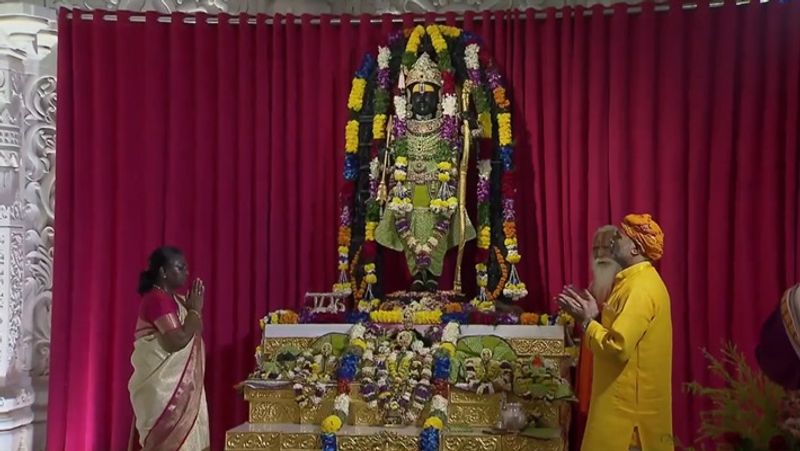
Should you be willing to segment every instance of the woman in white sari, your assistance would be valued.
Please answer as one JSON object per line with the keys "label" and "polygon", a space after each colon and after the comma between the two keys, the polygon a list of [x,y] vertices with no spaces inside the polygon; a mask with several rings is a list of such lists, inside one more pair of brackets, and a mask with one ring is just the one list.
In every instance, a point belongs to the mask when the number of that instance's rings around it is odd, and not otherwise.
{"label": "woman in white sari", "polygon": [[[135,430],[138,434],[138,445],[145,451],[196,451],[209,449],[208,417],[204,387],[205,357],[202,336],[202,312],[204,297],[204,284],[197,278],[193,283],[188,298],[177,294],[186,282],[188,274],[187,264],[181,252],[177,248],[163,247],[151,253],[148,269],[140,275],[139,293],[142,297],[131,361],[135,370],[129,382],[129,391],[135,416]],[[136,440],[131,440],[131,446],[137,446]]]}

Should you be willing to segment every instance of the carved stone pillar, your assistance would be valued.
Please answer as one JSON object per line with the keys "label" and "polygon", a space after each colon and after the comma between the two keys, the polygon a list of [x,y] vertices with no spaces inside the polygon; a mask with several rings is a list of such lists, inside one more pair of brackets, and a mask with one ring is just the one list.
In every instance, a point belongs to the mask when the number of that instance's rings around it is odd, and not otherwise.
{"label": "carved stone pillar", "polygon": [[55,55],[51,52],[55,43],[55,11],[29,4],[4,2],[0,7],[0,449],[28,450],[44,448],[44,430],[37,432],[34,446],[34,429],[43,426],[46,419],[46,410],[49,357],[50,304],[52,288],[54,140],[55,136]]}

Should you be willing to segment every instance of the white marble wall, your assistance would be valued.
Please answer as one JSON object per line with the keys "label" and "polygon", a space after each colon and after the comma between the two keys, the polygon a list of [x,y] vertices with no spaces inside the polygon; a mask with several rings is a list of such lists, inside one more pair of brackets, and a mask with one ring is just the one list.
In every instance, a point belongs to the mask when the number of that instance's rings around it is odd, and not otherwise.
{"label": "white marble wall", "polygon": [[55,139],[55,10],[34,5],[18,3],[1,3],[0,8],[0,449],[7,450],[43,449],[49,367],[50,317],[52,282]]}

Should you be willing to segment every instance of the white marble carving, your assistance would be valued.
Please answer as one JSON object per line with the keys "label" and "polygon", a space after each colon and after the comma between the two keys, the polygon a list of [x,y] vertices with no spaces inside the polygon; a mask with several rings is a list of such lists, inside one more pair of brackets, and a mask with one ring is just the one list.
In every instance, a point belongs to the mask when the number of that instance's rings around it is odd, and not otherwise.
{"label": "white marble carving", "polygon": [[[263,13],[270,14],[304,13],[315,14],[372,14],[418,12],[463,12],[469,10],[477,11],[559,7],[600,4],[609,5],[623,0],[47,0],[46,5],[54,7],[64,6],[69,8],[142,11],[153,10],[165,13],[169,13],[178,11],[187,13],[200,12],[211,14],[225,13],[236,14],[243,12],[251,14]],[[641,0],[630,0],[626,3],[639,3]]]}
{"label": "white marble carving", "polygon": [[49,369],[50,317],[52,285],[53,240],[55,103],[54,55],[50,54],[56,45],[55,10],[28,3],[1,3],[0,8],[0,449],[18,450],[45,449],[44,427]]}

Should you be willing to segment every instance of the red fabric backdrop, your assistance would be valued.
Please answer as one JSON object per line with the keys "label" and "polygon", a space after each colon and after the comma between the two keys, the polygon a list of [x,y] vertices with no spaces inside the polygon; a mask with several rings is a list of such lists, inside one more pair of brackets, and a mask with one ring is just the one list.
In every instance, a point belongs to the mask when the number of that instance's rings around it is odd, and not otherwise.
{"label": "red fabric backdrop", "polygon": [[[168,24],[149,13],[144,23],[130,21],[128,13],[117,13],[117,20],[71,19],[62,11],[59,27],[57,231],[48,445],[51,450],[124,449],[132,417],[126,386],[137,304],[136,279],[151,248],[169,242],[186,250],[193,273],[207,280],[206,325],[208,393],[214,449],[221,448],[224,431],[244,420],[246,411],[232,387],[252,369],[258,317],[275,308],[300,306],[304,291],[326,289],[335,277],[336,192],[341,180],[346,103],[351,77],[363,52],[372,51],[395,26],[387,16],[377,24],[340,17],[345,25],[288,16],[289,25],[235,25],[225,16],[212,25],[200,14],[193,25],[178,13]],[[519,226],[523,256],[522,274],[531,292],[525,306],[544,310],[565,282],[586,283],[591,231],[633,210],[652,212],[666,230],[667,253],[660,267],[672,295],[675,330],[674,368],[676,433],[685,441],[692,436],[700,405],[680,392],[682,382],[707,378],[700,347],[718,348],[724,339],[734,339],[750,353],[760,322],[774,306],[782,289],[800,279],[798,229],[798,94],[800,68],[800,3],[793,2],[684,11],[677,6],[662,14],[646,4],[641,14],[627,14],[623,5],[604,15],[598,6],[589,17],[578,7],[573,19],[559,20],[551,9],[546,19],[497,13],[466,16],[462,25],[484,37],[507,77],[515,107],[516,158],[519,172]]]}

